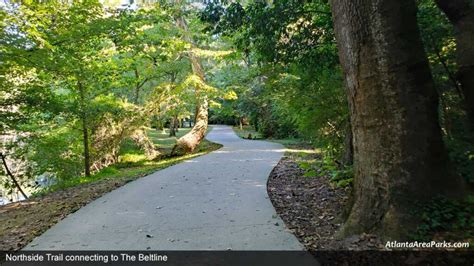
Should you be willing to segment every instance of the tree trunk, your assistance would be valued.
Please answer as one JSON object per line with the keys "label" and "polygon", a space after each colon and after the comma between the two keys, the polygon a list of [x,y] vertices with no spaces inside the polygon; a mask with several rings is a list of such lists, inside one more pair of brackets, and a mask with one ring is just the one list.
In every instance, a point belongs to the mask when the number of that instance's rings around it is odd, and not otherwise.
{"label": "tree trunk", "polygon": [[[195,121],[194,127],[185,135],[178,140],[177,143],[173,149],[172,154],[174,154],[174,152],[179,150],[185,153],[189,153],[193,151],[199,144],[203,139],[207,130],[208,124],[208,101],[207,96],[196,88],[196,97],[197,101]],[[193,52],[189,52],[189,57],[191,62],[193,73],[204,81],[205,81],[204,73],[201,65],[197,57]],[[192,43],[192,39],[189,33],[186,21],[183,16],[177,19],[177,24],[184,32],[184,38],[187,42]],[[179,0],[176,1],[180,2]]]}
{"label": "tree trunk", "polygon": [[192,152],[199,144],[205,136],[207,130],[208,124],[208,104],[207,99],[202,101],[198,108],[197,119],[191,131],[179,139],[174,150],[175,151],[180,149],[186,153]]}
{"label": "tree trunk", "polygon": [[88,133],[86,116],[84,113],[82,116],[82,126],[83,136],[84,156],[84,162],[85,176],[90,176],[90,159],[89,140],[89,135]]}
{"label": "tree trunk", "polygon": [[344,152],[343,156],[342,161],[344,165],[352,165],[353,163],[353,137],[350,121],[348,121],[345,134],[346,132],[344,143]]}
{"label": "tree trunk", "polygon": [[138,104],[139,100],[140,88],[139,75],[137,67],[135,67],[134,72],[136,80],[135,83],[135,88],[134,103],[137,104]]}
{"label": "tree trunk", "polygon": [[163,121],[159,118],[158,118],[156,123],[156,127],[157,131],[165,132],[164,131],[164,125]]}
{"label": "tree trunk", "polygon": [[414,228],[419,217],[413,214],[414,203],[427,201],[435,195],[446,195],[461,194],[464,189],[462,180],[451,172],[438,121],[438,96],[434,86],[426,56],[421,41],[416,20],[416,6],[414,0],[332,0],[331,5],[341,64],[343,68],[350,110],[354,150],[354,204],[340,235],[344,236],[355,233],[370,232],[379,233],[382,238],[405,239]]}
{"label": "tree trunk", "polygon": [[174,122],[175,132],[179,132],[180,122],[179,118],[176,116],[174,118]]}
{"label": "tree trunk", "polygon": [[469,120],[470,129],[474,129],[474,0],[435,0],[438,6],[447,16],[454,27],[454,33],[456,40],[456,53],[458,69],[457,78],[461,84],[461,88],[463,93]]}
{"label": "tree trunk", "polygon": [[79,82],[78,85],[81,101],[81,117],[83,138],[84,158],[84,170],[85,176],[91,176],[90,167],[91,164],[90,159],[89,138],[89,134],[87,126],[87,118],[86,101],[85,90],[81,82]]}
{"label": "tree trunk", "polygon": [[175,120],[174,115],[171,119],[169,126],[169,131],[170,129],[169,135],[170,137],[174,137],[176,136],[175,125]]}
{"label": "tree trunk", "polygon": [[144,151],[148,159],[153,159],[157,157],[160,153],[155,147],[154,143],[151,141],[146,132],[144,129],[137,129],[131,136],[132,140]]}

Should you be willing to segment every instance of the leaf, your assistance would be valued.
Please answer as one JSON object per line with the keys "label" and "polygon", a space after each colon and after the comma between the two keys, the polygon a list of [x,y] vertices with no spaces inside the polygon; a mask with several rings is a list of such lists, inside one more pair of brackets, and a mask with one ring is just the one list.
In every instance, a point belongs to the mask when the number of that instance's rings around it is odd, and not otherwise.
{"label": "leaf", "polygon": [[312,170],[309,171],[304,174],[304,177],[311,177],[316,176],[316,171]]}

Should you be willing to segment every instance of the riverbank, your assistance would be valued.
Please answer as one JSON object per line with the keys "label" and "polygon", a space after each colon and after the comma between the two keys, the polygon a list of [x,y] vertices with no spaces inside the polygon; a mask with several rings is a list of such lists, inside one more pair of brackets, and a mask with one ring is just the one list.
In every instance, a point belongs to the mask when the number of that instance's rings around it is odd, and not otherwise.
{"label": "riverbank", "polygon": [[[71,181],[60,183],[24,201],[8,204],[0,207],[0,246],[0,250],[8,250],[12,251],[21,249],[33,239],[64,218],[69,214],[75,212],[83,206],[105,194],[134,180],[183,161],[206,154],[212,151],[219,149],[222,145],[204,140],[192,154],[176,157],[169,157],[165,155],[176,139],[168,137],[166,132],[151,132],[150,136],[154,143],[160,147],[161,156],[155,160],[146,160],[139,154],[133,154],[134,149],[129,149],[120,164],[109,167],[90,177],[83,177]],[[186,134],[187,130],[180,130],[180,135]]]}

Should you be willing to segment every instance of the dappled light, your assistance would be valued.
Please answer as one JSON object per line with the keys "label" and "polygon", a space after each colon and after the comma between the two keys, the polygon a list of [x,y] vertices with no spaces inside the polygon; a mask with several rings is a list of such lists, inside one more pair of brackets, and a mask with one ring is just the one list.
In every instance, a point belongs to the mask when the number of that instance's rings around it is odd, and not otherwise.
{"label": "dappled light", "polygon": [[291,153],[296,153],[313,154],[320,154],[321,152],[321,150],[319,149],[286,149],[283,151]]}
{"label": "dappled light", "polygon": [[[307,265],[297,260],[284,260],[291,249],[310,256],[310,265],[361,263],[372,265],[437,264],[463,264],[464,257],[471,254],[474,231],[474,5],[473,0],[335,0],[293,1],[154,0],[16,1],[0,0],[0,251],[20,252],[27,250],[154,251],[233,250],[216,256],[238,256],[245,250],[257,251],[255,258],[267,254],[277,262],[292,261],[294,265]],[[140,262],[125,254],[112,263]],[[182,265],[179,252],[169,262]]]}

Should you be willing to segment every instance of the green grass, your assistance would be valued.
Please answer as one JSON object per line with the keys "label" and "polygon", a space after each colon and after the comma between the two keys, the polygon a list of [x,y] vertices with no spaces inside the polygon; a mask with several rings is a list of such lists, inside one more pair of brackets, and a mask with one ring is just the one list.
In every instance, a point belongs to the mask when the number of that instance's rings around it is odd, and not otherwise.
{"label": "green grass", "polygon": [[298,138],[290,138],[286,139],[270,139],[268,140],[274,142],[279,143],[285,146],[290,147],[304,145],[309,145],[305,140]]}
{"label": "green grass", "polygon": [[266,139],[263,137],[261,133],[257,132],[253,126],[243,126],[242,130],[239,126],[234,126],[233,129],[236,134],[241,138],[246,139],[248,139],[249,133],[252,137],[252,139],[260,140],[264,139],[273,142],[279,143],[287,147],[287,148],[291,148],[294,146],[308,145],[308,143],[304,140],[300,138],[295,138],[275,139],[271,139],[273,138]]}
{"label": "green grass", "polygon": [[232,128],[239,137],[244,139],[248,139],[249,134],[253,137],[251,138],[259,139],[263,139],[263,136],[258,132],[254,130],[256,129],[252,126],[243,126],[242,130],[240,129],[241,128],[236,126]]}
{"label": "green grass", "polygon": [[[203,155],[214,150],[219,149],[222,145],[203,140],[192,154],[182,155],[184,156],[169,157],[165,152],[170,151],[175,143],[177,138],[173,137],[169,137],[169,134],[150,129],[148,132],[150,138],[164,156],[160,156],[155,160],[148,159],[146,155],[138,148],[132,140],[126,140],[122,145],[119,158],[119,162],[111,166],[107,167],[96,173],[88,177],[84,176],[63,180],[34,194],[35,195],[43,195],[51,192],[76,186],[95,182],[103,180],[132,180],[152,173],[191,158]],[[189,128],[181,129],[177,134],[178,138],[191,130]]]}
{"label": "green grass", "polygon": [[165,129],[165,131],[164,131],[153,129],[148,130],[148,135],[151,140],[156,144],[159,149],[168,150],[168,149],[172,149],[175,144],[177,139],[181,137],[187,133],[192,129],[190,128],[180,128],[176,133],[177,137],[169,137],[169,129]]}

